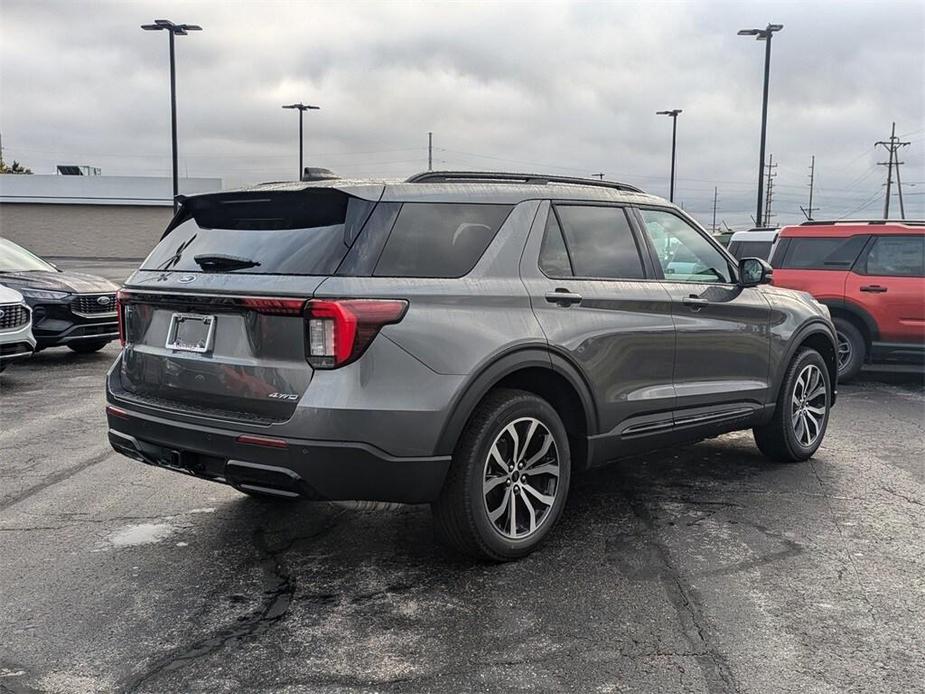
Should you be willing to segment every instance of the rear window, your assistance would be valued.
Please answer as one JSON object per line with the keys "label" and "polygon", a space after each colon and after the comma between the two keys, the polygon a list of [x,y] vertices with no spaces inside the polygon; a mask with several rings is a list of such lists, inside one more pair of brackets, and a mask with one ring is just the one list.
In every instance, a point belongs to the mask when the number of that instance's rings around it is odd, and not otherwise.
{"label": "rear window", "polygon": [[334,190],[288,192],[219,194],[190,200],[185,207],[188,217],[168,233],[140,266],[147,270],[176,270],[186,272],[201,272],[211,259],[211,269],[221,272],[300,275],[332,275],[349,249],[349,245],[365,222],[374,204]]}
{"label": "rear window", "polygon": [[756,257],[766,260],[769,258],[773,242],[769,241],[734,241],[729,244],[729,250],[733,256],[740,260],[749,257]]}
{"label": "rear window", "polygon": [[790,237],[775,254],[773,265],[780,268],[842,270],[847,270],[853,265],[867,241],[868,236],[859,235],[848,237],[837,238],[829,237]]}
{"label": "rear window", "polygon": [[399,213],[374,272],[374,276],[445,278],[461,277],[471,271],[490,243],[512,209],[511,205],[494,205],[439,203],[405,203]]}

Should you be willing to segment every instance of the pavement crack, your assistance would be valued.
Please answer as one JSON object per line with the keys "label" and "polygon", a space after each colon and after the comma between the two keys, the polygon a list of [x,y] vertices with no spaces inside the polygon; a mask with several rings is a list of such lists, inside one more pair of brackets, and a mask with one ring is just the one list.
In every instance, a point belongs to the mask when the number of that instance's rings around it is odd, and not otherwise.
{"label": "pavement crack", "polygon": [[704,617],[699,606],[695,588],[685,583],[672,561],[668,548],[659,536],[656,519],[654,515],[640,498],[633,496],[631,489],[625,489],[624,494],[633,513],[643,524],[648,535],[647,540],[660,564],[660,579],[668,599],[677,613],[684,634],[692,650],[700,654],[695,656],[710,694],[723,694],[739,691],[726,658],[711,641],[706,630]]}
{"label": "pavement crack", "polygon": [[288,542],[278,547],[271,547],[267,541],[267,530],[262,524],[254,530],[253,543],[258,555],[258,561],[264,573],[266,587],[261,592],[264,597],[261,607],[230,624],[217,629],[208,635],[173,649],[151,663],[146,670],[126,679],[118,690],[126,693],[135,692],[154,679],[178,670],[197,660],[213,654],[229,643],[239,641],[264,633],[286,616],[294,597],[296,586],[295,581],[281,557],[298,542],[320,537],[333,529],[342,513],[338,513],[327,521],[321,528],[310,534],[290,538]]}
{"label": "pavement crack", "polygon": [[855,562],[834,510],[830,502],[830,498],[826,490],[822,479],[817,470],[813,460],[809,458],[808,464],[815,477],[824,497],[826,506],[842,545],[844,551],[855,577],[856,582],[861,590],[862,596],[869,609],[870,613],[876,617],[877,613],[875,608],[868,596],[868,591]]}

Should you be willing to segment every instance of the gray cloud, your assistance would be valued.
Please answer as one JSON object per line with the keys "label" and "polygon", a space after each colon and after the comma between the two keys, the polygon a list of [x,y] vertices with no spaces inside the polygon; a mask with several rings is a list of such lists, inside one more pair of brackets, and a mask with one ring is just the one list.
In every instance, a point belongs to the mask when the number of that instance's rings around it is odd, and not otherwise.
{"label": "gray cloud", "polygon": [[203,33],[177,39],[181,167],[191,175],[222,176],[228,185],[293,177],[296,167],[296,117],[279,105],[299,99],[320,104],[323,110],[305,115],[309,161],[355,176],[404,176],[426,167],[426,131],[434,131],[439,167],[543,170],[580,175],[601,171],[662,194],[667,190],[670,120],[653,115],[657,109],[680,107],[677,200],[709,224],[714,185],[719,188],[719,217],[732,225],[746,225],[754,204],[763,44],[735,35],[737,29],[776,21],[786,26],[774,39],[768,149],[779,163],[775,200],[779,221],[797,221],[805,201],[809,156],[816,154],[820,216],[880,214],[884,171],[872,142],[885,137],[892,119],[913,144],[903,152],[908,214],[925,218],[925,6],[917,2],[634,3],[162,2],[2,2],[0,6],[0,120],[5,154],[46,173],[62,161],[96,164],[111,174],[166,175],[170,168],[166,35],[141,32],[138,25],[162,17],[204,25]]}

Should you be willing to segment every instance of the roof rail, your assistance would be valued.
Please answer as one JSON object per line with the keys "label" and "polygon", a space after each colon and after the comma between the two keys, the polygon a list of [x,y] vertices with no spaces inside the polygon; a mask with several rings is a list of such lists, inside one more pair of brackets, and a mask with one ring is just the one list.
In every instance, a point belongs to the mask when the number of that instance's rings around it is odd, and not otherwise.
{"label": "roof rail", "polygon": [[915,226],[921,226],[925,225],[925,221],[921,220],[889,219],[859,220],[843,219],[838,220],[828,220],[830,221],[818,220],[806,221],[799,224],[799,226],[813,226],[826,225],[849,224],[859,224],[876,225],[889,223],[910,225]]}
{"label": "roof rail", "polygon": [[405,181],[409,183],[452,182],[495,183],[518,183],[536,185],[542,185],[553,183],[598,187],[641,193],[645,191],[630,184],[585,178],[540,174],[504,172],[450,171],[426,171],[410,177]]}

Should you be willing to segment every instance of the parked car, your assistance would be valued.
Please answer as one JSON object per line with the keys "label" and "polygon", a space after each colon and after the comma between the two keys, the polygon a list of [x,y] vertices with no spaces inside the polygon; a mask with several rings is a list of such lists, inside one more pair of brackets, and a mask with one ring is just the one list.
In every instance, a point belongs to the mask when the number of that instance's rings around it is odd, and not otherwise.
{"label": "parked car", "polygon": [[[769,287],[770,266],[754,258],[738,262],[676,206],[626,184],[521,174],[430,172],[396,184],[333,181],[280,184],[185,198],[162,240],[119,293],[123,350],[107,377],[109,439],[115,450],[139,461],[231,485],[246,494],[268,497],[432,503],[439,537],[468,554],[502,561],[524,556],[546,538],[562,512],[572,474],[630,454],[752,428],[759,448],[775,460],[798,461],[811,457],[822,441],[836,393],[835,333],[826,308],[805,294]],[[678,270],[671,265],[680,247],[697,261]]]}
{"label": "parked car", "polygon": [[76,352],[85,353],[98,351],[110,342],[118,338],[118,327],[115,301],[117,285],[103,278],[87,274],[61,270],[27,250],[7,239],[0,237],[0,282],[20,292],[32,310],[33,330],[37,350],[55,346],[66,346]]}
{"label": "parked car", "polygon": [[841,222],[811,222],[783,228],[772,259],[775,285],[808,292],[830,308],[838,336],[839,379],[845,381],[855,377],[865,363],[888,362],[921,364],[925,358],[925,222],[875,221],[845,221]]}
{"label": "parked car", "polygon": [[728,245],[728,249],[733,256],[740,259],[747,257],[756,257],[766,261],[770,259],[773,247],[778,237],[779,228],[755,228],[745,231],[740,231],[733,234]]}
{"label": "parked car", "polygon": [[4,370],[9,363],[30,357],[35,349],[35,340],[31,332],[32,320],[31,312],[20,293],[0,284],[0,371]]}

